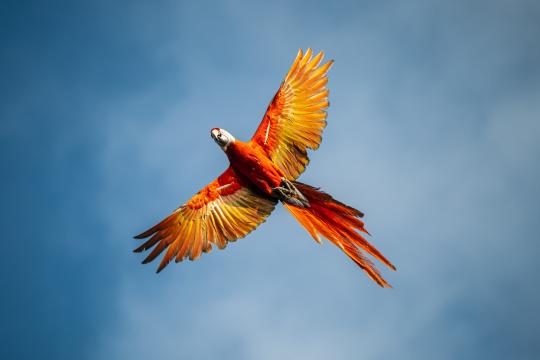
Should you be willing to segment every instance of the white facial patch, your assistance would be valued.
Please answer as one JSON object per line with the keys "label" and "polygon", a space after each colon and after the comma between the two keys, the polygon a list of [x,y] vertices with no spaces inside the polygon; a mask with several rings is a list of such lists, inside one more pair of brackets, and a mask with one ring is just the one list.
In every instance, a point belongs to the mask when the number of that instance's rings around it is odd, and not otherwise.
{"label": "white facial patch", "polygon": [[224,151],[226,151],[229,145],[235,141],[235,138],[230,133],[223,129],[215,128],[214,128],[211,133],[213,138],[223,150]]}

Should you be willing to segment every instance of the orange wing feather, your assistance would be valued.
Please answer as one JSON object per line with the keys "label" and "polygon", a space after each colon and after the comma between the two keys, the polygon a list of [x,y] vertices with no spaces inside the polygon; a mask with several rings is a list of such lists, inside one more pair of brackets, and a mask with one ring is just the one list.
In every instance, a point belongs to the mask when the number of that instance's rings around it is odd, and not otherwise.
{"label": "orange wing feather", "polygon": [[294,62],[267,110],[262,121],[251,140],[263,147],[269,157],[282,171],[289,180],[295,180],[302,173],[309,162],[307,149],[317,149],[321,141],[322,132],[326,124],[326,110],[328,106],[327,72],[333,62],[332,60],[320,66],[319,65],[325,53],[321,52],[312,58],[312,50],[308,49],[304,55],[300,49]]}
{"label": "orange wing feather", "polygon": [[198,259],[202,252],[210,252],[213,243],[221,249],[225,247],[227,243],[244,237],[252,231],[268,217],[276,205],[276,200],[265,196],[244,181],[229,167],[225,172],[195,195],[185,204],[176,210],[164,220],[150,229],[136,236],[137,239],[150,238],[133,251],[140,252],[154,247],[152,251],[145,259],[143,263],[151,262],[166,249],[168,249],[158,268],[158,273],[174,258],[177,263],[185,258],[192,260]]}

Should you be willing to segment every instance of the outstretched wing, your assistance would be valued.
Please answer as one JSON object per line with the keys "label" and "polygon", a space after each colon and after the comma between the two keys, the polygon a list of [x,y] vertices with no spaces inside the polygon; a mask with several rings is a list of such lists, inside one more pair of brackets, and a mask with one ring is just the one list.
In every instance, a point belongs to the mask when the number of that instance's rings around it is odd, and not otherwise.
{"label": "outstretched wing", "polygon": [[192,260],[198,259],[202,252],[210,252],[213,243],[221,249],[226,246],[227,242],[234,241],[245,236],[252,231],[268,217],[276,205],[276,200],[265,196],[237,176],[233,169],[229,167],[225,172],[195,195],[186,203],[157,225],[139,235],[135,236],[136,240],[151,237],[134,251],[139,252],[155,247],[142,263],[147,263],[153,260],[166,249],[168,249],[160,264],[157,271],[160,271],[174,258],[177,263],[185,258]]}
{"label": "outstretched wing", "polygon": [[309,161],[307,149],[317,149],[321,141],[322,132],[326,124],[326,111],[328,107],[327,72],[333,62],[332,60],[320,66],[324,53],[321,52],[312,58],[312,50],[308,49],[304,56],[300,49],[294,62],[276,94],[270,104],[259,127],[250,141],[260,144],[271,159],[282,171],[289,180],[294,180],[303,172]]}

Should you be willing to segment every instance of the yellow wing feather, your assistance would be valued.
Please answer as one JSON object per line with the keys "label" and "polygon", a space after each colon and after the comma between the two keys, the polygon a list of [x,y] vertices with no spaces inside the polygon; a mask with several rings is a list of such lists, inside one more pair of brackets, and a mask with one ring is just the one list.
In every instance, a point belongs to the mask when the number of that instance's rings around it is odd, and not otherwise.
{"label": "yellow wing feather", "polygon": [[332,64],[332,60],[320,65],[324,55],[322,51],[312,58],[312,50],[308,49],[304,55],[300,49],[297,56],[279,89],[270,104],[261,123],[251,141],[258,143],[289,180],[294,180],[302,173],[309,162],[307,149],[317,149],[322,139],[322,132],[326,124],[326,110],[328,106],[327,72]]}
{"label": "yellow wing feather", "polygon": [[268,217],[276,205],[276,200],[265,196],[251,186],[240,179],[229,166],[224,173],[194,196],[186,203],[157,225],[134,238],[141,239],[151,237],[133,251],[140,252],[154,248],[142,263],[149,263],[167,249],[158,268],[158,273],[173,259],[178,262],[186,258],[193,260],[197,259],[203,252],[210,252],[213,243],[222,250],[228,242],[234,241],[245,236],[252,231]]}

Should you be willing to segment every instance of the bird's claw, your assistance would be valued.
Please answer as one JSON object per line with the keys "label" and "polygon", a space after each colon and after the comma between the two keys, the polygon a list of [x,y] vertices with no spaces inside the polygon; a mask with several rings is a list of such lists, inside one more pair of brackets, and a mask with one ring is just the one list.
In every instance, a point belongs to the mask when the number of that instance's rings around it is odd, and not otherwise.
{"label": "bird's claw", "polygon": [[281,186],[273,188],[273,191],[276,197],[285,202],[296,206],[304,208],[309,206],[309,202],[301,192],[296,188],[292,182],[287,179],[282,178]]}

